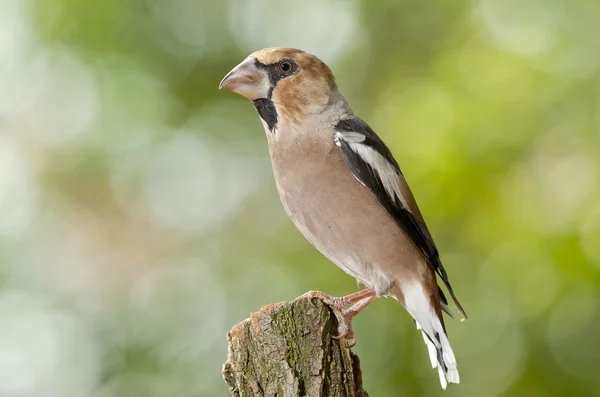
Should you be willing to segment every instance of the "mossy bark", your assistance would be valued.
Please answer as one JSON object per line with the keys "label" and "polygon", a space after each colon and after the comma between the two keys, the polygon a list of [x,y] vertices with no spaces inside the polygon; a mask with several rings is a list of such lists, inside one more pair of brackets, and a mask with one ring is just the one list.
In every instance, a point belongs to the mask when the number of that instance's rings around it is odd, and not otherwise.
{"label": "mossy bark", "polygon": [[348,348],[344,347],[345,341],[335,339],[337,323],[334,315],[328,306],[318,299],[299,298],[295,301],[267,305],[257,312],[251,314],[250,318],[235,326],[228,334],[228,358],[223,368],[223,376],[234,397],[247,397],[251,396],[278,397],[324,396],[331,397],[369,397],[363,389],[359,360]]}

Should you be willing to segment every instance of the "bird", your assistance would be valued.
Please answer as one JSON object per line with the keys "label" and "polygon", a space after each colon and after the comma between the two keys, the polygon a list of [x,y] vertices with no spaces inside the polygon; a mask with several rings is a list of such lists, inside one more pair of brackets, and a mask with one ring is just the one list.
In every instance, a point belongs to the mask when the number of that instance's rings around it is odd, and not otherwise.
{"label": "bird", "polygon": [[333,297],[318,291],[310,291],[304,296],[320,298],[333,309],[338,321],[337,337],[346,339],[349,348],[356,343],[351,321],[361,311],[379,297],[391,297],[397,300],[412,317],[426,344],[432,367],[437,368],[442,388],[460,381],[455,356],[448,339],[442,311],[453,318],[448,301],[438,283],[438,277],[443,282],[464,321],[467,317],[451,286],[434,241],[400,167],[388,147],[366,122],[356,116],[338,87],[332,70],[316,56],[295,48],[264,48],[251,54],[229,72],[219,84],[219,89],[225,89],[251,100],[258,114],[266,134],[275,181],[282,204],[288,216],[308,241],[333,263],[367,288],[342,297]]}

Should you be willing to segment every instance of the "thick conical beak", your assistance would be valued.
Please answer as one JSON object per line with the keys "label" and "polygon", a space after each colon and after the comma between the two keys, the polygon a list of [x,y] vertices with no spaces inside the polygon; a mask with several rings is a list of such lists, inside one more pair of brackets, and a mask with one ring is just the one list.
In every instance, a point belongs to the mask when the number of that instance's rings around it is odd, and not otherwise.
{"label": "thick conical beak", "polygon": [[268,97],[270,87],[269,83],[269,79],[266,73],[258,68],[253,57],[249,57],[228,73],[223,79],[219,85],[219,89],[223,88],[229,90],[245,97],[251,100],[255,100]]}

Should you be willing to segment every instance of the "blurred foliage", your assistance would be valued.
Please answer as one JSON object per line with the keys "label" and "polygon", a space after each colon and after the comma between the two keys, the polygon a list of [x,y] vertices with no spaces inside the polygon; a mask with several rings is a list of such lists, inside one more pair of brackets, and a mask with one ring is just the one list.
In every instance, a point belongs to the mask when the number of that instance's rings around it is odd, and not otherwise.
{"label": "blurred foliage", "polygon": [[[228,396],[220,371],[226,355],[226,331],[265,303],[292,299],[312,288],[340,295],[356,290],[355,282],[314,250],[283,214],[272,178],[264,134],[251,103],[217,88],[220,79],[247,54],[262,47],[293,46],[314,53],[331,65],[353,109],[389,143],[413,188],[434,235],[453,284],[471,318],[467,322],[449,321],[449,334],[458,360],[462,383],[445,391],[444,396],[600,396],[600,201],[600,42],[598,35],[600,3],[593,0],[372,1],[164,0],[5,0],[0,3],[0,331],[0,397]],[[427,351],[409,316],[394,301],[382,299],[356,318],[357,352],[363,362],[366,389],[374,396],[442,395],[436,373],[429,368]]]}

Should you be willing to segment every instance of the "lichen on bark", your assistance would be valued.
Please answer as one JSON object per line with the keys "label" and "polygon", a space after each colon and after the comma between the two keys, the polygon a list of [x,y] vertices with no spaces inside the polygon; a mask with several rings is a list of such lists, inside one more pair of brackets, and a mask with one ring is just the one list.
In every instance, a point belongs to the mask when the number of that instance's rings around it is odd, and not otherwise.
{"label": "lichen on bark", "polygon": [[238,397],[260,396],[267,397],[369,397],[363,389],[359,360],[345,345],[345,341],[334,339],[337,324],[335,316],[327,305],[317,298],[310,299],[302,297],[292,302],[284,302],[265,306],[259,311],[251,314],[250,318],[233,327],[228,334],[228,358],[223,367],[223,376],[233,396]]}

